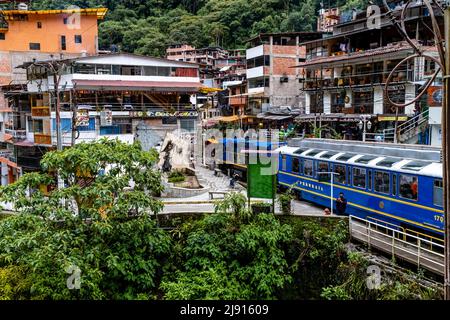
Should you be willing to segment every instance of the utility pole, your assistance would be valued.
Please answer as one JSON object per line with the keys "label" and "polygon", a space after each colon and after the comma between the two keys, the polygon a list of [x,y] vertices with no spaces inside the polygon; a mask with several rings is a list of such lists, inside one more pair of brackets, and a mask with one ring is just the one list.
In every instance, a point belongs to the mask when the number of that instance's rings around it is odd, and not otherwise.
{"label": "utility pole", "polygon": [[445,240],[444,261],[445,266],[444,281],[444,300],[450,300],[450,219],[449,215],[450,203],[450,177],[449,154],[449,148],[448,143],[450,140],[450,134],[449,125],[450,121],[449,117],[450,113],[449,111],[450,99],[449,93],[450,87],[450,81],[449,77],[450,73],[450,34],[449,30],[450,26],[450,8],[446,7],[444,14],[445,20],[444,26],[445,32],[445,59],[444,70],[442,70],[444,82],[444,88],[443,86],[444,95],[442,111],[442,135],[443,169],[444,205],[444,236]]}

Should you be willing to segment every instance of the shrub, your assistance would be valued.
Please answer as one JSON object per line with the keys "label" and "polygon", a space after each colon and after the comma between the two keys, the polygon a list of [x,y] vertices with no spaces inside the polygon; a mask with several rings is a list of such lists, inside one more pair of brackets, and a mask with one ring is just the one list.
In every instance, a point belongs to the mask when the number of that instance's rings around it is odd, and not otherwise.
{"label": "shrub", "polygon": [[168,181],[171,183],[173,183],[182,182],[186,180],[186,178],[183,172],[178,170],[173,170],[175,171],[170,172],[168,177]]}

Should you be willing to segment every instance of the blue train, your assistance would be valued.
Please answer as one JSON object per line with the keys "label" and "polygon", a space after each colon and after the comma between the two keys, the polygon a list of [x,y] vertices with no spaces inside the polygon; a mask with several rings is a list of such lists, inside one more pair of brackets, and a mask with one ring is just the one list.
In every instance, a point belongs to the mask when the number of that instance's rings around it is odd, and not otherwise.
{"label": "blue train", "polygon": [[241,180],[246,180],[246,164],[248,163],[248,159],[245,153],[242,152],[245,150],[256,150],[260,151],[265,150],[272,152],[272,151],[288,144],[284,141],[261,140],[263,141],[247,138],[226,138],[219,141],[222,145],[222,154],[221,163],[219,167],[223,170],[228,172],[230,176],[236,174],[240,177]]}
{"label": "blue train", "polygon": [[[279,163],[278,184],[283,188],[293,187],[299,198],[330,208],[331,172],[336,173],[333,177],[333,205],[336,209],[336,199],[341,191],[348,202],[345,213],[365,219],[379,222],[391,228],[396,228],[407,233],[441,239],[444,233],[443,188],[441,154],[440,149],[423,146],[400,145],[329,140],[306,139],[295,146],[283,146],[276,150],[279,154]],[[329,174],[319,174],[326,171]]]}
{"label": "blue train", "polygon": [[294,141],[288,145],[284,142],[263,142],[245,139],[223,139],[223,150],[222,169],[231,169],[231,174],[238,173],[242,179],[246,180],[246,158],[242,150],[273,150],[278,156],[279,171],[277,178],[279,189],[294,188],[298,198],[330,208],[331,174],[321,174],[321,172],[333,172],[333,208],[336,209],[336,199],[341,191],[348,202],[345,213],[365,219],[418,236],[442,239],[444,231],[443,190],[441,149],[427,146],[366,143],[351,141],[316,139],[306,139]]}

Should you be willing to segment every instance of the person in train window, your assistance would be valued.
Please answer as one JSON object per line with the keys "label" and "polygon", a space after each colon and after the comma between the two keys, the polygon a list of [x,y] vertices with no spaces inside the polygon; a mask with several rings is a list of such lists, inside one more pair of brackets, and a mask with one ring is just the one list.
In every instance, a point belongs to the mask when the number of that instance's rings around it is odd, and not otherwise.
{"label": "person in train window", "polygon": [[344,215],[345,213],[346,208],[347,204],[347,199],[345,198],[343,193],[341,192],[336,200],[336,206],[337,214],[340,215]]}
{"label": "person in train window", "polygon": [[415,177],[413,177],[411,184],[412,199],[417,199],[418,189],[417,178]]}

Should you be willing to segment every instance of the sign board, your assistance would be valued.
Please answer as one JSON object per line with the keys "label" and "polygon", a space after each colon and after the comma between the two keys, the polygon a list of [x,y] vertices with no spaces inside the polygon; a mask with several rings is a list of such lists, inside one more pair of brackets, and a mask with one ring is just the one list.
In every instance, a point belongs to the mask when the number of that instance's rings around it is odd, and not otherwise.
{"label": "sign board", "polygon": [[158,118],[170,117],[183,118],[197,118],[199,114],[195,111],[177,111],[173,112],[161,111],[130,111],[130,117],[137,117]]}
{"label": "sign board", "polygon": [[433,107],[440,107],[442,106],[443,96],[443,87],[441,86],[430,86],[427,91],[427,102],[428,106]]}
{"label": "sign board", "polygon": [[107,109],[100,112],[100,125],[103,126],[111,126],[112,124],[112,111]]}
{"label": "sign board", "polygon": [[87,110],[78,110],[77,113],[77,118],[76,123],[77,127],[85,127],[89,126],[89,111]]}
{"label": "sign board", "polygon": [[248,198],[255,198],[274,199],[276,195],[276,173],[270,174],[262,174],[262,172],[270,170],[271,164],[262,164],[258,162],[257,164],[248,164],[247,171],[247,186]]}
{"label": "sign board", "polygon": [[[396,121],[396,116],[378,116],[378,121]],[[408,119],[408,117],[406,116],[399,116],[398,119],[398,121],[407,121]]]}

